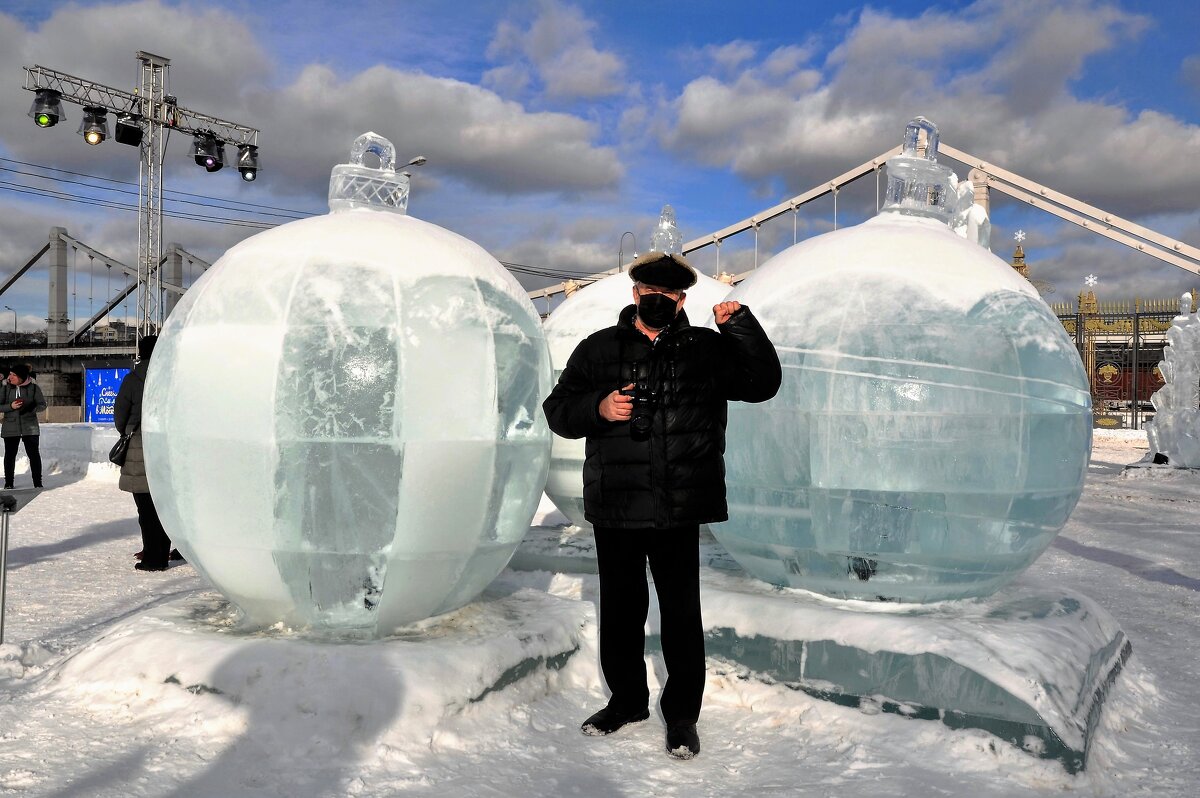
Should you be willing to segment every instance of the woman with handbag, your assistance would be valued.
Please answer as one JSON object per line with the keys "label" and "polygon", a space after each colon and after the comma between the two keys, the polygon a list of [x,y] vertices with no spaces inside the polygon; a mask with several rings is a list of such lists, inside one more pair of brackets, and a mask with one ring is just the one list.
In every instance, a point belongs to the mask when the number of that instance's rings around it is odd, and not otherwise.
{"label": "woman with handbag", "polygon": [[133,370],[126,375],[118,391],[114,409],[114,424],[122,436],[131,433],[121,470],[119,489],[132,493],[136,504],[143,545],[141,562],[136,563],[135,568],[142,571],[162,571],[167,569],[171,544],[159,518],[152,499],[146,473],[141,434],[142,406],[146,375],[157,336],[149,335],[138,340],[138,361]]}
{"label": "woman with handbag", "polygon": [[30,377],[31,370],[28,364],[18,363],[11,366],[7,379],[0,390],[0,411],[4,411],[0,434],[4,441],[4,489],[13,489],[15,463],[20,443],[24,443],[34,487],[42,488],[42,466],[39,449],[40,429],[36,414],[46,409],[47,404],[40,388]]}

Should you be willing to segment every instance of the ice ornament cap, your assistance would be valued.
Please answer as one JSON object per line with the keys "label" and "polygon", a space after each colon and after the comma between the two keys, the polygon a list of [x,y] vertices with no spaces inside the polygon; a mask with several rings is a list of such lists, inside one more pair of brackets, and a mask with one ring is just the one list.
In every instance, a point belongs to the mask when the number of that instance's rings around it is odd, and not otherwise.
{"label": "ice ornament cap", "polygon": [[[333,166],[328,196],[331,213],[364,208],[406,213],[409,195],[409,179],[407,175],[395,172],[395,147],[389,140],[373,132],[367,132],[356,138],[351,148],[350,162]],[[380,162],[378,167],[366,166],[362,161],[367,153],[377,156]]]}
{"label": "ice ornament cap", "polygon": [[[922,116],[918,116],[909,123],[905,130],[902,153],[887,159],[888,182],[885,201],[881,211],[934,218],[948,223],[953,214],[955,193],[952,186],[953,173],[950,168],[937,163],[939,136],[936,125]],[[924,155],[919,149],[921,131],[926,133]]]}

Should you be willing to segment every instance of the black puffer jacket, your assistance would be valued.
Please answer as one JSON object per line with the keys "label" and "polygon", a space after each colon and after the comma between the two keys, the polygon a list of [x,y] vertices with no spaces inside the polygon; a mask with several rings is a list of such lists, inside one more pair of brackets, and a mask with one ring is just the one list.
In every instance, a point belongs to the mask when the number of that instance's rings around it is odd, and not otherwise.
{"label": "black puffer jacket", "polygon": [[[743,306],[719,330],[691,327],[684,312],[652,342],[632,324],[637,309],[632,304],[622,311],[616,326],[596,332],[578,344],[554,389],[543,405],[551,430],[566,438],[587,437],[583,479],[585,516],[592,525],[622,528],[663,528],[727,520],[723,459],[728,400],[759,402],[772,398],[781,384],[781,370],[776,352],[755,317]],[[634,381],[635,364],[645,364],[660,387],[660,399],[648,440],[633,440],[629,422],[608,422],[599,415],[599,404],[609,393]]]}

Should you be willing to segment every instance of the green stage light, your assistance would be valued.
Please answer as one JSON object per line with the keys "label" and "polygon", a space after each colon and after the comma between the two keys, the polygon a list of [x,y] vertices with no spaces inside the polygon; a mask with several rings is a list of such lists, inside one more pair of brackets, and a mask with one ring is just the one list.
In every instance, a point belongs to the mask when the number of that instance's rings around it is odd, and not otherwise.
{"label": "green stage light", "polygon": [[38,89],[35,93],[35,98],[28,113],[38,126],[44,128],[52,127],[66,117],[63,112],[60,92],[50,89]]}

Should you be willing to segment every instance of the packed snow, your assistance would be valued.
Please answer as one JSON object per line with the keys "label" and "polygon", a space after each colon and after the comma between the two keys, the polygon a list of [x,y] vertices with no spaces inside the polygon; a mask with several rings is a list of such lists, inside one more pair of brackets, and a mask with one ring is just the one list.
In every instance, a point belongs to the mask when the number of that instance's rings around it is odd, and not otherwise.
{"label": "packed snow", "polygon": [[[81,446],[75,462],[61,444],[45,491],[11,519],[6,643],[0,647],[0,796],[214,796],[811,795],[816,796],[947,795],[998,796],[1034,794],[1191,796],[1200,793],[1200,557],[1200,479],[1195,473],[1161,472],[1122,477],[1122,466],[1142,459],[1148,448],[1143,433],[1097,431],[1084,494],[1070,522],[1044,555],[1007,590],[1069,590],[1087,595],[1113,615],[1133,643],[1133,655],[1111,690],[1086,772],[1070,777],[1056,761],[1038,759],[984,732],[883,713],[868,703],[852,710],[758,679],[711,659],[698,758],[684,762],[667,757],[659,716],[603,739],[582,736],[578,724],[606,700],[596,661],[596,579],[593,575],[507,569],[477,601],[380,641],[312,639],[282,627],[256,633],[240,631],[236,611],[185,563],[158,574],[132,570],[139,541],[132,499],[116,488],[116,472]],[[566,521],[545,501],[533,524],[551,528]],[[743,608],[747,628],[765,622],[750,601]],[[705,582],[714,592],[725,575],[705,568]],[[649,657],[651,681],[662,677],[660,661]]]}

